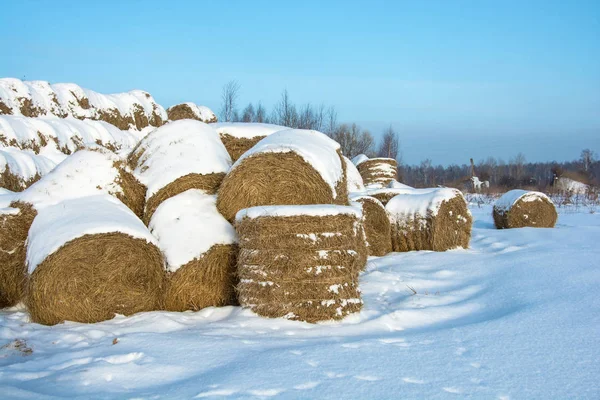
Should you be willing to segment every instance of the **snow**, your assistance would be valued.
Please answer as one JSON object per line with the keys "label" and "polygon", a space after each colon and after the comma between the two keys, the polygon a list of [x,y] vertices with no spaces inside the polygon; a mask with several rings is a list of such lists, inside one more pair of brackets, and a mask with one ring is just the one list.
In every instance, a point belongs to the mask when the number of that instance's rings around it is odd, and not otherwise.
{"label": "snow", "polygon": [[431,252],[393,253],[385,257],[371,258],[360,278],[364,309],[340,322],[312,324],[282,319],[265,319],[238,307],[207,308],[197,312],[148,312],[94,324],[66,323],[50,327],[30,323],[26,312],[21,307],[0,311],[0,390],[3,398],[264,398],[270,395],[283,399],[306,398],[334,399],[387,398],[429,399],[479,398],[490,399],[598,399],[600,392],[600,298],[598,294],[600,275],[596,261],[600,256],[600,214],[580,213],[560,214],[556,229],[495,230],[489,205],[471,209],[474,215],[472,248],[439,253]]}
{"label": "snow", "polygon": [[555,182],[554,186],[557,190],[570,192],[574,194],[586,194],[589,190],[589,186],[581,182],[565,177],[559,177]]}
{"label": "snow", "polygon": [[250,157],[263,153],[282,153],[293,152],[301,157],[317,171],[331,188],[334,198],[338,195],[335,190],[336,183],[343,178],[343,172],[340,158],[337,153],[340,147],[338,143],[320,132],[312,130],[294,129],[287,129],[270,135],[260,141],[240,157],[233,165],[232,169],[236,168],[241,162]]}
{"label": "snow", "polygon": [[110,194],[115,195],[123,192],[121,188],[115,181],[119,178],[119,171],[113,164],[119,160],[117,156],[107,151],[103,152],[82,150],[68,157],[54,169],[24,191],[18,194],[18,200],[32,204],[38,209],[61,202],[65,200],[101,194]]}
{"label": "snow", "polygon": [[399,182],[395,180],[393,180],[388,184],[388,188],[401,189],[414,189],[414,188]]}
{"label": "snow", "polygon": [[171,107],[167,110],[167,114],[170,109],[179,105],[186,105],[199,120],[203,122],[207,121],[216,120],[216,116],[214,112],[209,108],[205,106],[198,105],[192,102],[186,102]]}
{"label": "snow", "polygon": [[268,136],[276,132],[290,129],[287,127],[278,125],[262,123],[225,122],[215,123],[214,125],[218,133],[222,135],[226,134],[238,138],[245,138],[250,139],[263,136]]}
{"label": "snow", "polygon": [[462,197],[462,193],[458,189],[444,188],[440,188],[427,192],[414,190],[411,192],[400,194],[392,198],[386,205],[386,209],[390,217],[391,223],[418,215],[424,217],[429,215],[436,216],[442,203],[458,196]]}
{"label": "snow", "polygon": [[13,147],[0,147],[0,173],[4,172],[8,167],[11,173],[21,178],[26,181],[31,179],[37,175],[43,176],[50,172],[56,165],[56,162],[44,156],[34,154],[33,152],[21,150]]}
{"label": "snow", "polygon": [[529,191],[519,189],[515,189],[505,193],[495,202],[494,207],[499,210],[505,211],[511,208],[517,201],[521,200],[525,202],[538,201],[542,201],[542,199],[545,199],[552,203],[548,196],[541,192]]}
{"label": "snow", "polygon": [[85,235],[119,232],[144,240],[151,244],[158,245],[157,241],[135,214],[116,198],[108,195],[99,195],[95,196],[66,200],[60,203],[40,209],[30,228],[27,243],[27,265],[29,274],[33,273],[37,266],[66,243]]}
{"label": "snow", "polygon": [[354,164],[354,165],[358,167],[358,165],[364,162],[369,160],[369,159],[366,155],[362,154],[359,154],[352,159],[352,161]]}
{"label": "snow", "polygon": [[170,122],[155,130],[143,139],[141,146],[144,150],[144,156],[140,159],[139,164],[134,173],[142,183],[147,186],[147,199],[151,198],[154,194],[167,185],[179,178],[193,173],[197,174],[226,173],[230,169],[231,159],[214,128],[210,125],[194,120],[187,119]]}
{"label": "snow", "polygon": [[358,192],[364,192],[365,188],[362,177],[356,167],[351,160],[344,156],[342,158],[346,164],[346,174],[348,191],[349,193]]}
{"label": "snow", "polygon": [[263,217],[281,217],[304,216],[324,216],[347,215],[352,215],[360,219],[362,215],[361,207],[357,206],[322,205],[272,205],[270,206],[256,206],[240,210],[236,215],[236,220],[241,220],[245,218],[253,219]]}
{"label": "snow", "polygon": [[237,236],[233,227],[218,211],[216,207],[216,196],[206,194],[200,190],[191,189],[168,199],[159,205],[152,217],[149,226],[150,231],[157,239],[161,250],[165,256],[167,263],[167,271],[173,272],[194,259],[199,257],[209,250],[213,245],[221,244],[225,245],[237,243]]}

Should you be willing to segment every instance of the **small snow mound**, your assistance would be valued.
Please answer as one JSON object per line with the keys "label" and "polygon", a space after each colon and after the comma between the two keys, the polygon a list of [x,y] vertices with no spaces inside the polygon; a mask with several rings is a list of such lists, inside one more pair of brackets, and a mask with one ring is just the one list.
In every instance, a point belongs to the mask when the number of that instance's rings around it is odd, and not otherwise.
{"label": "small snow mound", "polygon": [[225,122],[213,124],[219,134],[224,135],[226,134],[238,138],[245,138],[250,139],[258,137],[267,136],[279,131],[291,129],[284,126],[262,123]]}
{"label": "small snow mound", "polygon": [[518,189],[513,189],[515,190],[508,191],[497,200],[494,205],[494,208],[499,211],[505,211],[510,209],[517,201],[521,200],[525,202],[540,201],[544,199],[552,203],[548,196],[543,193],[534,191],[529,191]]}
{"label": "small snow mound", "polygon": [[352,161],[356,167],[357,166],[362,163],[369,160],[369,156],[368,158],[365,154],[360,154],[356,156],[352,159]]}
{"label": "small snow mound", "polygon": [[393,180],[388,184],[388,188],[401,189],[414,189],[414,188],[399,182],[397,180]]}
{"label": "small snow mound", "polygon": [[279,205],[277,206],[258,206],[240,210],[236,215],[236,220],[241,220],[245,218],[276,217],[309,216],[322,216],[351,215],[357,217],[358,219],[362,218],[362,209],[358,206],[321,205]]}

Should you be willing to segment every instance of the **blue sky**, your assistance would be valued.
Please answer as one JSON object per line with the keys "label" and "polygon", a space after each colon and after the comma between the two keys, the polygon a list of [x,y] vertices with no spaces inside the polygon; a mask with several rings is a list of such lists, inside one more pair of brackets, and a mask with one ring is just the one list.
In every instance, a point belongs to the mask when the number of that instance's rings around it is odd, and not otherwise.
{"label": "blue sky", "polygon": [[492,155],[507,160],[521,150],[530,161],[575,159],[586,146],[600,153],[600,1],[371,1],[367,2],[165,1],[3,1],[0,17],[0,76],[74,83],[101,92],[118,92],[137,88],[149,91],[164,107],[188,100],[219,110],[221,86],[233,78],[242,85],[240,105],[260,100],[269,108],[286,88],[295,102],[335,104],[341,120],[358,122],[378,135],[390,122],[400,133],[405,161],[412,164],[429,157],[435,164],[462,163]]}

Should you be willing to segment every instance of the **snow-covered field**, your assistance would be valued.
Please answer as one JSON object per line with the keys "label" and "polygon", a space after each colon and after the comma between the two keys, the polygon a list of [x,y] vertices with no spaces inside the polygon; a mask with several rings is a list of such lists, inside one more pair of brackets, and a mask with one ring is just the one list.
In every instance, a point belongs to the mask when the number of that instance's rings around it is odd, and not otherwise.
{"label": "snow-covered field", "polygon": [[381,258],[371,258],[361,282],[365,306],[362,312],[337,323],[316,324],[260,318],[237,307],[211,308],[194,313],[151,312],[91,325],[68,323],[51,327],[28,323],[28,315],[18,309],[0,311],[0,398],[65,398],[310,398],[347,399],[438,398],[533,399],[600,398],[600,214],[562,213],[555,229],[532,229],[494,230],[490,205],[472,208],[475,221],[471,249],[443,253],[423,252],[397,253]]}

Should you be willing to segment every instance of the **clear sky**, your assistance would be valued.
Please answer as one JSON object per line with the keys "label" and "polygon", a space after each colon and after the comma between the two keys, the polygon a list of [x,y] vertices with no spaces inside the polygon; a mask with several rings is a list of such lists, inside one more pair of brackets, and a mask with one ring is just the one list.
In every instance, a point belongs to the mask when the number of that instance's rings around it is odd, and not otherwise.
{"label": "clear sky", "polygon": [[184,101],[192,101],[219,110],[221,86],[235,78],[242,86],[240,105],[260,100],[269,108],[286,87],[295,103],[325,103],[337,106],[341,121],[355,121],[377,134],[390,123],[400,132],[405,162],[414,163],[429,157],[435,164],[466,163],[471,156],[477,160],[492,155],[508,160],[521,150],[530,161],[575,159],[586,146],[600,153],[600,0],[440,1],[208,1],[46,1],[0,0],[0,76],[74,83],[101,92],[119,92],[136,88],[147,90],[165,107]]}

